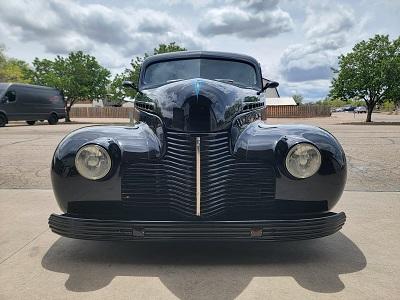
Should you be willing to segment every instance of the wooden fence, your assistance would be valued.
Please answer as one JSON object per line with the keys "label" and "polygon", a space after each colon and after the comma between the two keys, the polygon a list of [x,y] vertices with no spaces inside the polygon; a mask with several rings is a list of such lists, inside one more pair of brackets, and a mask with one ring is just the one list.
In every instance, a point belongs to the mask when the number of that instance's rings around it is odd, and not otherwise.
{"label": "wooden fence", "polygon": [[[306,105],[302,106],[268,106],[266,109],[266,118],[299,118],[322,117],[326,117],[331,115],[330,109],[328,106],[312,105]],[[72,107],[70,114],[71,118],[129,118],[129,112],[133,112],[135,108],[129,107]]]}
{"label": "wooden fence", "polygon": [[129,111],[133,112],[135,108],[131,107],[72,107],[70,113],[70,118],[129,118]]}
{"label": "wooden fence", "polygon": [[327,117],[331,116],[330,106],[320,105],[313,105],[291,106],[285,106],[267,106],[266,110],[267,114],[266,113],[267,118],[300,118],[321,117]]}

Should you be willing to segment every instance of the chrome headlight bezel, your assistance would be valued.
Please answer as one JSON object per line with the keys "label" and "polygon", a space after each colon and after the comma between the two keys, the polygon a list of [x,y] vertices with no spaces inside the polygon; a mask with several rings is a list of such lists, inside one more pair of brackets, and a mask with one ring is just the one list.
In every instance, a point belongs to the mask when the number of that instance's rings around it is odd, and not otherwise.
{"label": "chrome headlight bezel", "polygon": [[[95,144],[86,144],[79,149],[75,157],[75,167],[78,173],[83,177],[90,180],[98,180],[102,179],[108,175],[112,167],[112,161],[110,156],[107,150],[103,147],[99,145]],[[88,161],[90,153],[92,158],[95,158],[92,163],[96,162],[96,158],[98,161],[96,165],[90,166]]]}
{"label": "chrome headlight bezel", "polygon": [[[322,161],[320,150],[314,145],[310,143],[306,142],[301,142],[292,146],[289,150],[286,155],[285,162],[285,167],[288,173],[292,176],[297,179],[305,179],[311,177],[319,171]],[[311,167],[310,165],[307,171],[306,168],[301,169],[301,165],[309,164],[309,160],[304,163],[299,163],[300,156],[299,153],[304,152],[304,151],[311,152],[311,159],[313,160]],[[309,157],[310,153],[307,153]],[[296,154],[298,157],[294,157]]]}

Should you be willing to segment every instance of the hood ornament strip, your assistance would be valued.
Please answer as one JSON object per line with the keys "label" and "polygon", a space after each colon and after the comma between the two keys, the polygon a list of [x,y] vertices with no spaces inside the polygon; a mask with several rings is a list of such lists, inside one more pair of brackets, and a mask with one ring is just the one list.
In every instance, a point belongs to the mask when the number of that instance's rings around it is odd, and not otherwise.
{"label": "hood ornament strip", "polygon": [[200,208],[201,210],[201,167],[200,148],[200,137],[196,137],[196,215],[199,216],[200,216],[201,213]]}
{"label": "hood ornament strip", "polygon": [[200,92],[202,84],[202,81],[200,80],[195,80],[193,84],[195,93],[197,99],[197,101],[200,93]]}

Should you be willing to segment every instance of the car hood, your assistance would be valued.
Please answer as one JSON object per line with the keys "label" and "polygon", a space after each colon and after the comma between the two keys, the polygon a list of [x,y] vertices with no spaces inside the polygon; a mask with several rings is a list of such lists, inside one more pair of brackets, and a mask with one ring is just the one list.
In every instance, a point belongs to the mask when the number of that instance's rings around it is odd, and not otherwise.
{"label": "car hood", "polygon": [[242,88],[232,84],[199,78],[194,79],[183,80],[167,84],[153,89],[143,90],[143,94],[136,98],[137,103],[144,102],[153,104],[152,111],[160,117],[167,128],[180,131],[199,132],[210,132],[222,130],[229,127],[234,117],[241,112],[245,103],[252,102],[256,102],[260,100],[256,90],[247,88]]}

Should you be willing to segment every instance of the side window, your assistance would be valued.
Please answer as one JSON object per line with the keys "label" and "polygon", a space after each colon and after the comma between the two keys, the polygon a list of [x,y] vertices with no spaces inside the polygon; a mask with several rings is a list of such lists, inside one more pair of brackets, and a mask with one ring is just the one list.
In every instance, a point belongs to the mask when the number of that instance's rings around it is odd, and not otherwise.
{"label": "side window", "polygon": [[16,92],[14,91],[7,91],[5,95],[6,98],[8,103],[15,102],[16,100]]}

